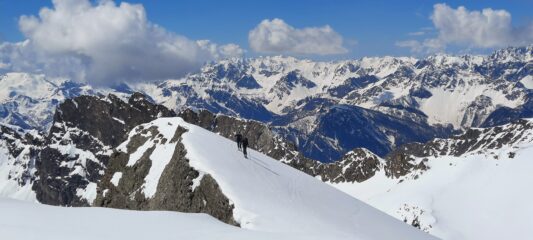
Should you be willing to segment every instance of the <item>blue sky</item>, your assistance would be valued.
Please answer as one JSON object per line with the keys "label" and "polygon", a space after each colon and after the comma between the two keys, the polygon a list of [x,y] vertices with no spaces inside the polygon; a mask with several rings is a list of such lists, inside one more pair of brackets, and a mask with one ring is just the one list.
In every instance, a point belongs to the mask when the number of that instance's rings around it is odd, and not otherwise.
{"label": "blue sky", "polygon": [[[194,40],[207,39],[220,44],[234,43],[245,49],[247,56],[264,55],[250,50],[247,33],[265,19],[279,18],[295,28],[330,26],[336,32],[342,36],[347,53],[319,56],[325,58],[356,58],[364,56],[399,55],[408,55],[412,54],[409,48],[398,47],[395,42],[411,39],[423,38],[436,33],[431,31],[423,36],[412,36],[408,34],[426,28],[434,28],[430,16],[433,11],[433,5],[442,1],[372,1],[325,1],[321,0],[295,1],[272,0],[266,1],[209,1],[205,0],[185,1],[146,1],[133,0],[125,2],[143,4],[149,21],[161,26],[170,31]],[[25,38],[18,28],[18,20],[21,15],[37,15],[40,8],[53,6],[50,1],[36,0],[14,1],[0,0],[0,36],[2,41],[18,42]],[[469,10],[481,10],[485,8],[504,9],[512,15],[512,26],[524,26],[533,21],[533,1],[520,1],[450,1],[444,2],[453,9],[463,5]],[[459,46],[450,46],[447,51],[458,52],[464,50]],[[487,51],[487,48],[474,49],[480,52]]]}

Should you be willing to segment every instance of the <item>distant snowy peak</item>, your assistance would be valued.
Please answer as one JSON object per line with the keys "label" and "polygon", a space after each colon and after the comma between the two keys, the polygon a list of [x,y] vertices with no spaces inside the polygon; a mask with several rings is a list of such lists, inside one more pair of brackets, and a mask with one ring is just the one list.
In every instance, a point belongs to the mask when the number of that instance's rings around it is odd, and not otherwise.
{"label": "distant snowy peak", "polygon": [[89,85],[78,83],[62,78],[50,78],[45,75],[13,72],[0,76],[0,118],[2,122],[19,126],[28,129],[38,129],[45,131],[51,126],[52,120],[56,106],[66,99],[82,95],[95,95],[97,92]]}
{"label": "distant snowy peak", "polygon": [[528,45],[530,46],[520,47],[510,47],[498,50],[489,56],[488,60],[491,61],[497,61],[502,63],[515,62],[528,62],[533,61],[533,45]]}

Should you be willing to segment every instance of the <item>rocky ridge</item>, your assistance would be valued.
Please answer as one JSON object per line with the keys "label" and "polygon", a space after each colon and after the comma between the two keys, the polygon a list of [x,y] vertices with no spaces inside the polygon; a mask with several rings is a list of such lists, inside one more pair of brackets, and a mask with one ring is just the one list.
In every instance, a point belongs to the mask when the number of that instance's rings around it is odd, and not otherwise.
{"label": "rocky ridge", "polygon": [[96,183],[104,173],[113,149],[126,139],[128,131],[138,125],[165,116],[175,116],[174,112],[162,106],[151,103],[142,94],[133,94],[126,102],[113,95],[105,96],[82,96],[67,100],[59,106],[54,117],[54,122],[39,154],[39,158],[36,162],[37,172],[37,178],[33,187],[40,202],[55,205],[82,206],[90,204],[94,199]]}

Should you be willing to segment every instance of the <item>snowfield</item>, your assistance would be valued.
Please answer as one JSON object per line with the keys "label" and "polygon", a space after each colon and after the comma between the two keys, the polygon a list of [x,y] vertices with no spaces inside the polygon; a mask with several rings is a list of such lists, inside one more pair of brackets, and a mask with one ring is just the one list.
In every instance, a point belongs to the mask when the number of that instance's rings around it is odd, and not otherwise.
{"label": "snowfield", "polygon": [[529,143],[525,143],[519,146],[509,146],[496,150],[491,150],[459,156],[428,157],[428,162],[430,169],[424,172],[414,172],[401,179],[392,179],[385,176],[384,172],[379,172],[373,177],[361,183],[349,183],[331,184],[339,189],[401,220],[405,219],[410,223],[417,218],[421,228],[442,239],[531,239],[533,235],[533,193],[532,189],[533,151],[533,139],[529,137]]}
{"label": "snowfield", "polygon": [[198,214],[155,211],[134,211],[100,208],[76,208],[58,207],[24,202],[11,199],[0,199],[0,238],[12,240],[67,240],[74,239],[79,240],[112,239],[145,240],[145,239],[170,240],[180,239],[195,240],[213,239],[222,240],[242,240],[299,239],[327,239],[327,235],[320,235],[261,232],[244,229],[225,224],[206,214]]}

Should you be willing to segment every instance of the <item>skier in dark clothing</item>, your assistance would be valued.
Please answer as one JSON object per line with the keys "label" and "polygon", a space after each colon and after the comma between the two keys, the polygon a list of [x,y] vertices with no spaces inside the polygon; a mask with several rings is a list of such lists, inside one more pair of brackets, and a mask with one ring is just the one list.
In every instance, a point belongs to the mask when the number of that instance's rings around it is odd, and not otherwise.
{"label": "skier in dark clothing", "polygon": [[241,150],[242,146],[242,135],[239,133],[238,133],[235,135],[238,148],[239,152]]}
{"label": "skier in dark clothing", "polygon": [[247,158],[247,154],[248,140],[245,136],[244,139],[242,141],[242,147],[243,153],[245,158]]}

